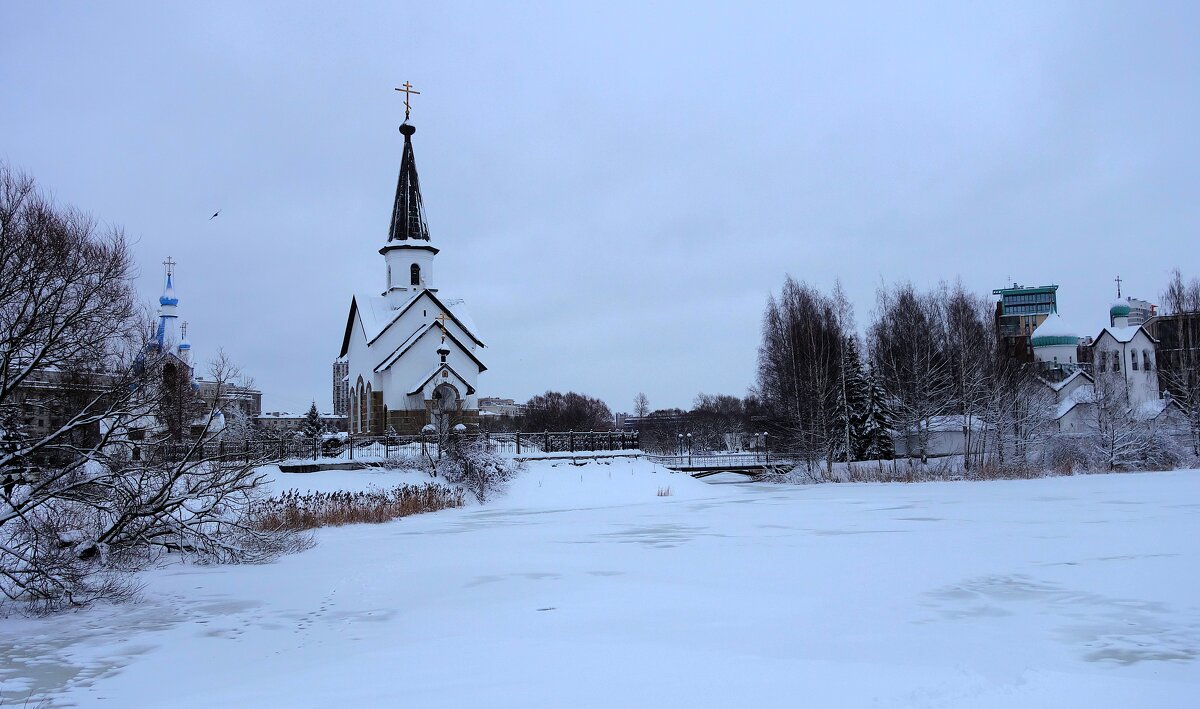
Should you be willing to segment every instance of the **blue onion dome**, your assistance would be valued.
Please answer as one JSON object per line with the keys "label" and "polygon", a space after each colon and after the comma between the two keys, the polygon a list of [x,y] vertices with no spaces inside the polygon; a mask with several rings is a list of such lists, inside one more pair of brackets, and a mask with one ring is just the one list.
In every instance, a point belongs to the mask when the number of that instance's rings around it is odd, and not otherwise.
{"label": "blue onion dome", "polygon": [[173,285],[173,275],[168,275],[166,279],[166,284],[162,295],[159,300],[160,305],[168,306],[174,306],[178,305],[178,299],[176,296]]}

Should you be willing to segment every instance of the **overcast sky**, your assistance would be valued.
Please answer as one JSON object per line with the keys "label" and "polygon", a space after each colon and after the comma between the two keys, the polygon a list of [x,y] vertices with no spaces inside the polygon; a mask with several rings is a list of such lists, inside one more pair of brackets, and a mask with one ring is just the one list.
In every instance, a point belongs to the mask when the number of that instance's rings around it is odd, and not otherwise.
{"label": "overcast sky", "polygon": [[696,392],[744,394],[753,381],[761,309],[787,273],[825,289],[840,278],[854,303],[860,329],[869,322],[878,284],[908,279],[922,287],[957,278],[983,294],[1008,282],[1058,283],[1062,315],[1089,332],[1104,324],[1118,273],[1128,294],[1156,299],[1172,267],[1200,276],[1200,3],[950,3],[935,5],[765,4],[533,3],[58,3],[41,1],[0,6],[0,159],[35,176],[58,200],[78,206],[133,237],[146,301],[158,297],[163,258],[175,258],[180,311],[201,359],[223,347],[262,387],[266,410],[330,406],[330,366],[340,344],[352,292],[384,289],[382,256],[401,151],[402,97],[392,89],[408,79],[423,95],[414,98],[415,145],[442,295],[466,298],[486,344],[480,393],[522,399],[549,389],[583,391],[625,411],[643,390],[654,407],[689,406]]}

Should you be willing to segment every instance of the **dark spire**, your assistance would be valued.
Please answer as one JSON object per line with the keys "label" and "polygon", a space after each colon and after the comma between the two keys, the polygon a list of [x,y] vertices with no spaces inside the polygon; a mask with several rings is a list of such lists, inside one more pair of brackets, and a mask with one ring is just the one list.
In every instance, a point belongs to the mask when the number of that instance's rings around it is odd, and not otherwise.
{"label": "dark spire", "polygon": [[413,239],[426,241],[430,240],[419,184],[411,138],[416,128],[404,122],[399,129],[404,136],[404,143],[402,159],[396,191],[394,206],[388,238],[388,242],[409,240]]}

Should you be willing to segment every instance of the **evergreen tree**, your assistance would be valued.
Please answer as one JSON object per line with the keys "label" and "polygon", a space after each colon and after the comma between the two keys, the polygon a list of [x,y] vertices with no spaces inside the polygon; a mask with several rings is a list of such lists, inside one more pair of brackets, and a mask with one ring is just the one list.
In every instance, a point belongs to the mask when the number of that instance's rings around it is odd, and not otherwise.
{"label": "evergreen tree", "polygon": [[305,437],[312,438],[319,436],[322,431],[323,427],[320,416],[314,401],[306,415],[305,419],[302,425],[302,432]]}
{"label": "evergreen tree", "polygon": [[835,427],[841,433],[836,449],[838,457],[847,461],[859,458],[864,445],[869,407],[869,384],[859,353],[856,335],[849,335],[844,340],[842,361],[840,371],[840,382],[834,414]]}
{"label": "evergreen tree", "polygon": [[894,418],[888,404],[887,394],[873,372],[867,372],[866,377],[866,394],[864,412],[861,419],[858,458],[866,460],[889,459],[895,454],[890,432],[894,425]]}

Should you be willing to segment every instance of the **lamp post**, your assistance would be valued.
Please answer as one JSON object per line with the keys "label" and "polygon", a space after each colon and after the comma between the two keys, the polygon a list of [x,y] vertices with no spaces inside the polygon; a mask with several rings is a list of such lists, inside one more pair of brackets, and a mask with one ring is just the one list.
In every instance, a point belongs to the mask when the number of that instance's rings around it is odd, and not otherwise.
{"label": "lamp post", "polygon": [[680,458],[683,454],[683,434],[679,432],[678,436],[677,449],[677,454]]}
{"label": "lamp post", "polygon": [[765,458],[765,463],[769,466],[769,446],[768,433],[766,432],[762,432]]}
{"label": "lamp post", "polygon": [[687,433],[688,457],[688,464],[690,468],[692,461],[692,433]]}

